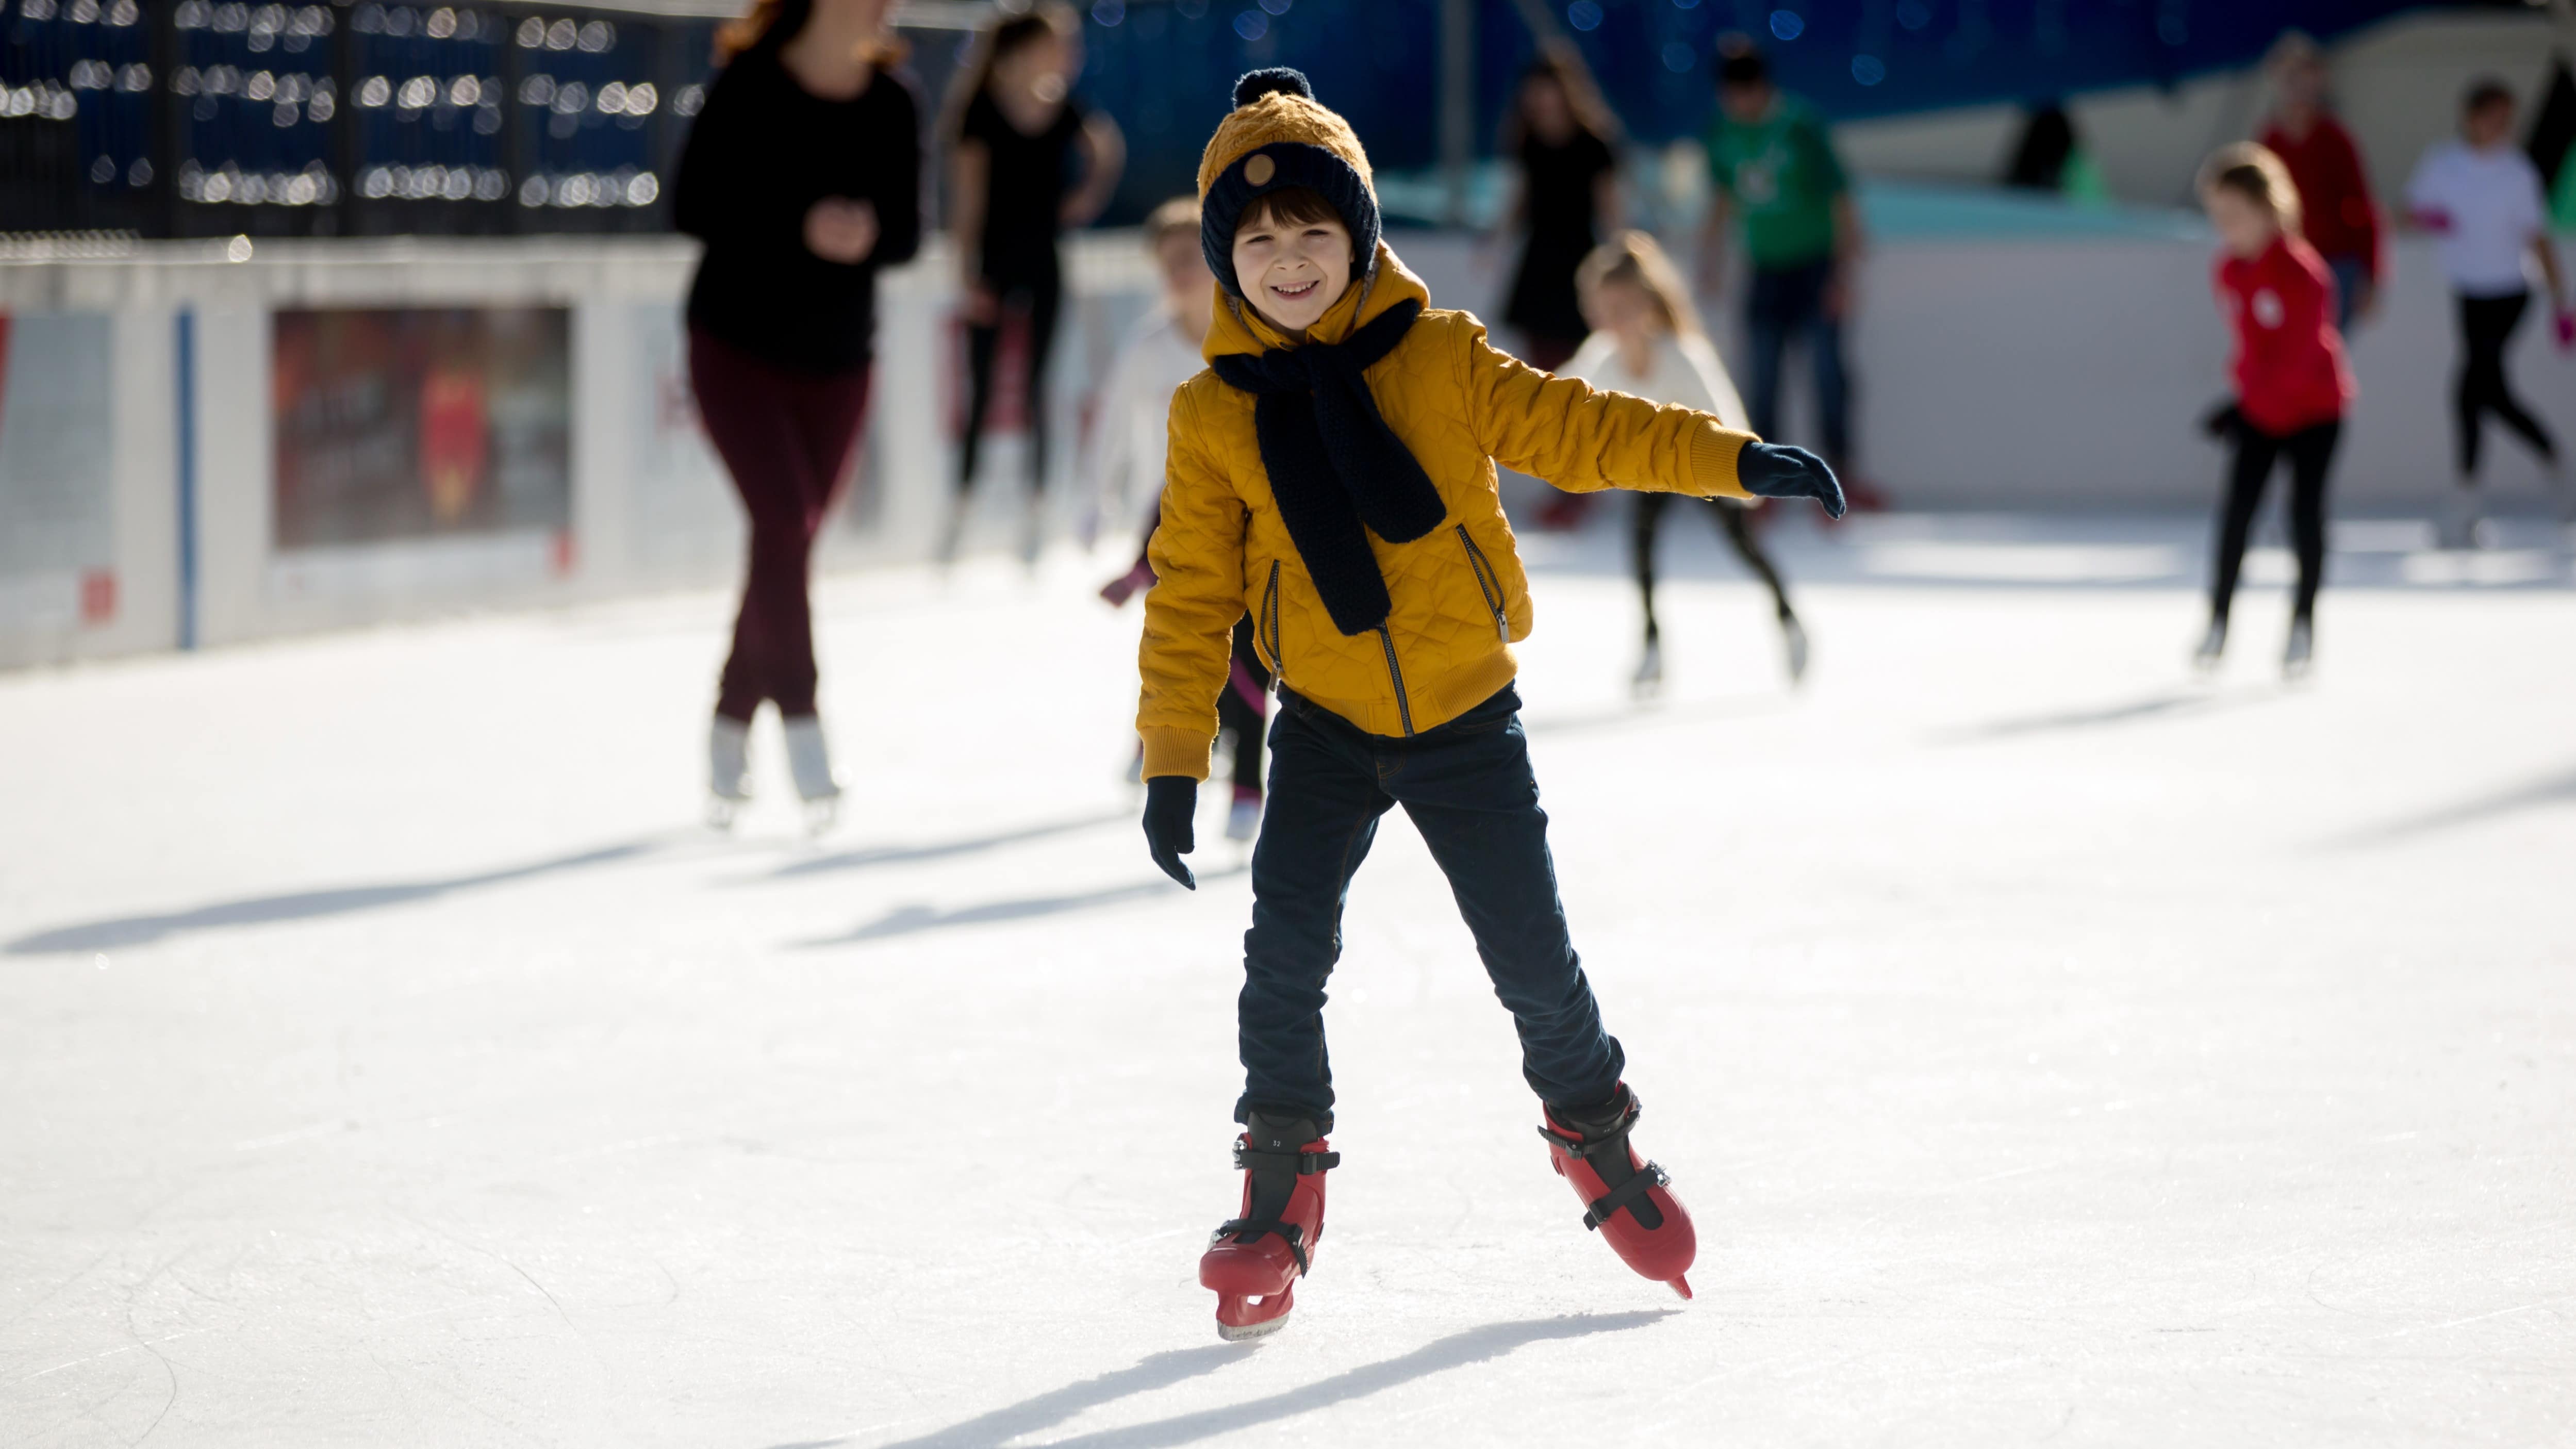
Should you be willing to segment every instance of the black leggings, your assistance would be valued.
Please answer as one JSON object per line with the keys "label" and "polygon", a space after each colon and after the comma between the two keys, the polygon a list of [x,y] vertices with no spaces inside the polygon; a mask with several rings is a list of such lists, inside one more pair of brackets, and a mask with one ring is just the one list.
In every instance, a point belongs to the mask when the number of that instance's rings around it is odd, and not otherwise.
{"label": "black leggings", "polygon": [[2454,395],[2459,475],[2464,485],[2474,480],[2480,453],[2482,412],[2492,411],[2507,427],[2522,437],[2545,461],[2555,461],[2555,445],[2545,428],[2512,395],[2505,371],[2504,351],[2529,302],[2527,291],[2502,296],[2458,298],[2463,360]]}
{"label": "black leggings", "polygon": [[[1676,495],[1643,491],[1637,495],[1632,538],[1633,571],[1640,590],[1645,616],[1645,636],[1650,642],[1660,637],[1654,602],[1656,579],[1654,553],[1661,517]],[[1752,532],[1749,507],[1711,500],[1709,507],[1735,550],[1771,592],[1777,617],[1786,622],[1795,617],[1780,575]]]}
{"label": "black leggings", "polygon": [[2252,521],[2276,461],[2286,454],[2291,466],[2290,526],[2299,570],[2293,617],[2311,618],[2325,565],[2325,491],[2330,464],[2340,435],[2340,420],[2330,420],[2278,438],[2240,420],[2234,427],[2235,450],[2226,497],[2223,501],[2211,589],[2212,618],[2222,622],[2228,617]]}
{"label": "black leggings", "polygon": [[[1017,280],[985,279],[1005,312],[1018,312],[1026,318],[1026,370],[1023,396],[1032,488],[1042,490],[1047,476],[1047,400],[1043,383],[1061,300],[1060,274],[1049,272]],[[998,316],[992,325],[971,325],[967,328],[969,385],[958,485],[961,495],[973,487],[984,423],[989,408],[1002,319]]]}

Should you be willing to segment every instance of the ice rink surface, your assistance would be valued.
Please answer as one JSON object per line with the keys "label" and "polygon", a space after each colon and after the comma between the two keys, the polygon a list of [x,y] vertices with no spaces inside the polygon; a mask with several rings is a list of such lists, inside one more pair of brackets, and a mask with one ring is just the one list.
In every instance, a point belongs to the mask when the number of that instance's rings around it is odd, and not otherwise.
{"label": "ice rink surface", "polygon": [[839,579],[822,592],[826,713],[853,788],[839,829],[803,840],[768,723],[756,738],[765,797],[732,839],[695,827],[702,729],[728,601],[703,595],[403,628],[0,679],[0,1443],[11,1445],[785,1445],[2538,1444],[2576,1441],[2576,602],[2542,534],[2469,561],[2421,552],[2410,524],[2346,528],[2310,686],[2279,686],[2280,590],[2252,589],[2223,678],[2187,679],[2201,525],[1870,524],[1789,548],[1817,653],[1807,689],[1783,689],[1766,611],[1705,536],[1673,530],[1666,699],[1630,704],[1635,618],[1612,521],[1544,550],[1522,692],[1574,932],[1647,1108],[1638,1143],[1672,1170],[1702,1235],[1691,1305],[1622,1268],[1547,1167],[1509,1031],[1419,837],[1393,816],[1353,893],[1330,1019],[1341,1105],[1329,1232],[1288,1329],[1257,1347],[1219,1345],[1193,1265],[1208,1228],[1231,1211],[1232,1009],[1249,888],[1209,791],[1192,896],[1148,864],[1125,781],[1136,620],[1088,597],[1111,558]]}

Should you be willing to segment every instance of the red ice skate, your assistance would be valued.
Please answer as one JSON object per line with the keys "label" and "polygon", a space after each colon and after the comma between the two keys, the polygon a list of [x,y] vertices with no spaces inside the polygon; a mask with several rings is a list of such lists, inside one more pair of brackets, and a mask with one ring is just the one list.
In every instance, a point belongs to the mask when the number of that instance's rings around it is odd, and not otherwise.
{"label": "red ice skate", "polygon": [[1326,1172],[1340,1161],[1309,1119],[1274,1116],[1253,1110],[1235,1148],[1235,1162],[1245,1171],[1241,1215],[1222,1224],[1200,1262],[1200,1282],[1218,1294],[1217,1322],[1220,1337],[1231,1342],[1260,1337],[1281,1328],[1293,1305],[1294,1281],[1308,1271],[1323,1228]]}
{"label": "red ice skate", "polygon": [[1541,1134],[1548,1142],[1553,1166],[1586,1205],[1585,1227],[1598,1230],[1622,1259],[1641,1276],[1669,1284],[1682,1298],[1693,1297],[1685,1276],[1695,1259],[1695,1234],[1689,1213],[1669,1188],[1669,1177],[1659,1165],[1639,1158],[1627,1139],[1642,1109],[1623,1082],[1610,1103],[1581,1113],[1549,1107]]}

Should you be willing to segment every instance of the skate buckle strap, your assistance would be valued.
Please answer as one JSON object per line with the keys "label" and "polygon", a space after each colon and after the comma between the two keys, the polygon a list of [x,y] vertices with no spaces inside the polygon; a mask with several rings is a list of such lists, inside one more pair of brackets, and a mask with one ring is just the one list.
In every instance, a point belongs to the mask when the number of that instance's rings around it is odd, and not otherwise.
{"label": "skate buckle strap", "polygon": [[1338,1152],[1329,1151],[1316,1153],[1279,1151],[1251,1148],[1238,1141],[1233,1149],[1234,1164],[1238,1169],[1257,1170],[1263,1166],[1277,1167],[1282,1164],[1293,1164],[1296,1174],[1300,1176],[1317,1174],[1338,1166],[1341,1157]]}
{"label": "skate buckle strap", "polygon": [[1588,1205],[1583,1221],[1588,1230],[1597,1230],[1622,1208],[1628,1208],[1634,1217],[1633,1204],[1651,1188],[1670,1185],[1669,1175],[1656,1162],[1648,1161],[1642,1170]]}
{"label": "skate buckle strap", "polygon": [[1276,1234],[1287,1244],[1296,1263],[1299,1276],[1304,1276],[1309,1270],[1309,1257],[1303,1245],[1303,1230],[1301,1225],[1273,1219],[1254,1220],[1236,1219],[1226,1221],[1212,1234],[1211,1243],[1221,1242],[1230,1236],[1239,1244],[1249,1245],[1265,1235]]}

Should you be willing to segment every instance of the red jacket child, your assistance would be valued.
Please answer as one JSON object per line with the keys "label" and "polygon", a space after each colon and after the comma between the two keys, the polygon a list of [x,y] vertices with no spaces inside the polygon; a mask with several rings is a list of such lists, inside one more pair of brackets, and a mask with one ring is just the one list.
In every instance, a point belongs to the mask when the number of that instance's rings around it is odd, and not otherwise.
{"label": "red jacket child", "polygon": [[2255,258],[2223,257],[2216,269],[2215,284],[2220,306],[2233,327],[2236,349],[2231,369],[2244,419],[2270,436],[2285,437],[2319,423],[2339,419],[2355,390],[2334,320],[2335,284],[2318,253],[2301,239],[2284,233]]}

